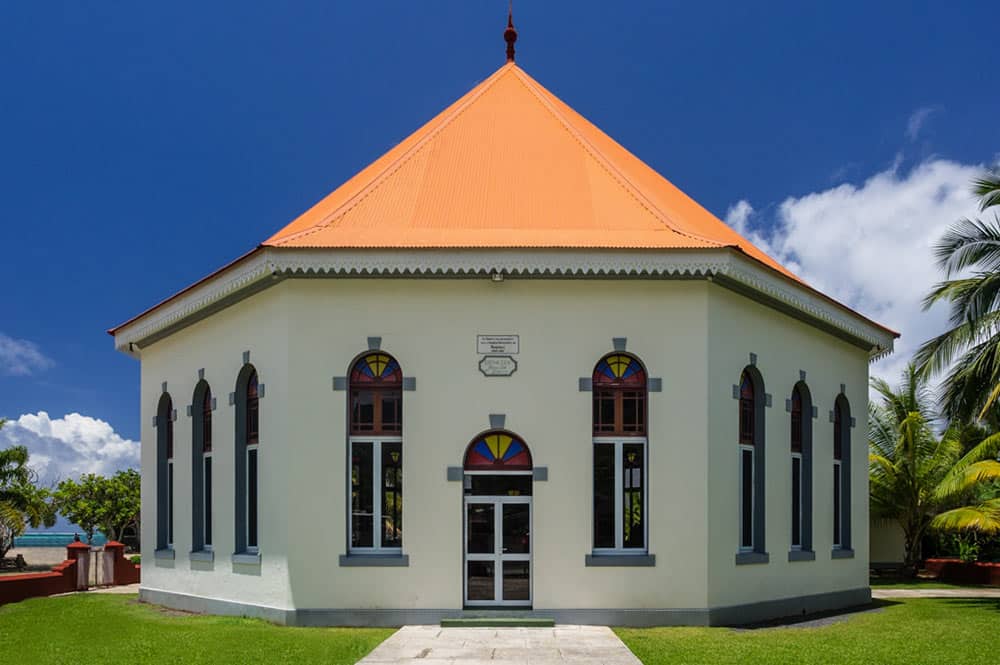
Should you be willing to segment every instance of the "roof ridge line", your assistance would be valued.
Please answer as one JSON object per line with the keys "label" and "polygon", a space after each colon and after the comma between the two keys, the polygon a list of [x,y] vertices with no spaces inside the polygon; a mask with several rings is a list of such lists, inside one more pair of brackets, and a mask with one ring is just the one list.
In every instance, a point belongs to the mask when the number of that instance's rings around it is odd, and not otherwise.
{"label": "roof ridge line", "polygon": [[[490,89],[507,69],[517,69],[516,65],[508,63],[497,70],[481,83],[465,94],[474,94],[445,118],[431,131],[410,148],[389,164],[366,185],[361,190],[316,223],[305,229],[280,239],[276,244],[269,246],[281,246],[287,242],[313,234],[333,223],[336,219],[360,203],[387,179],[425,146],[430,140],[441,132]],[[422,126],[416,130],[417,132],[435,119],[431,118]],[[477,92],[476,87],[480,88]]]}
{"label": "roof ridge line", "polygon": [[[639,204],[645,208],[665,226],[670,230],[680,235],[705,242],[720,247],[731,247],[735,245],[721,243],[717,240],[679,229],[671,222],[669,217],[657,206],[626,176],[587,139],[580,132],[564,114],[552,105],[550,101],[537,91],[534,86],[543,87],[520,68],[515,67],[515,72],[521,82],[573,136],[596,161],[626,189]],[[630,153],[623,145],[624,150]]]}

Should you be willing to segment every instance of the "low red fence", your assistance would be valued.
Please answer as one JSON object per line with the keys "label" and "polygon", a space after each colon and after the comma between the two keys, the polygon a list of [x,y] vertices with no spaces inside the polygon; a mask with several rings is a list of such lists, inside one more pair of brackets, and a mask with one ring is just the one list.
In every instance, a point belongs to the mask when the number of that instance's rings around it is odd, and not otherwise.
{"label": "low red fence", "polygon": [[112,552],[114,569],[113,570],[113,585],[125,585],[138,583],[140,580],[140,565],[134,564],[124,556],[124,546],[121,542],[111,541],[105,545],[105,552]]}
{"label": "low red fence", "polygon": [[1000,564],[992,563],[964,562],[958,559],[928,559],[925,563],[926,570],[942,582],[961,584],[974,584],[1000,586]]}
{"label": "low red fence", "polygon": [[47,596],[77,590],[77,560],[67,560],[55,566],[50,572],[0,576],[0,605],[38,596]]}
{"label": "low red fence", "polygon": [[124,545],[111,541],[105,545],[105,552],[91,552],[89,546],[81,542],[74,542],[67,546],[67,559],[47,572],[0,576],[0,605],[19,601],[33,597],[46,596],[88,589],[90,556],[111,557],[111,574],[110,585],[122,585],[138,583],[140,576],[140,566],[132,563],[124,557]]}

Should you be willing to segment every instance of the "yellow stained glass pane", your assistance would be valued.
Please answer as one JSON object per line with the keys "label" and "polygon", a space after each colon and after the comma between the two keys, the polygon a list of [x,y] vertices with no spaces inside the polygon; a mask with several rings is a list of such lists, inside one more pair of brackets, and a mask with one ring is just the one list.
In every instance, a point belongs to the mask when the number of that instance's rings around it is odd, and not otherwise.
{"label": "yellow stained glass pane", "polygon": [[511,444],[513,438],[508,435],[499,435],[499,453],[497,456],[498,459],[503,459],[503,458]]}

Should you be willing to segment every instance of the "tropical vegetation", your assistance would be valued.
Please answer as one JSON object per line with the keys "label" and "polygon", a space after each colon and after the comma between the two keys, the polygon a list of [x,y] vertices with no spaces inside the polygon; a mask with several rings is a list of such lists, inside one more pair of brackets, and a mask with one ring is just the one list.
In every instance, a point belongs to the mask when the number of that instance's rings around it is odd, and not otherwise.
{"label": "tropical vegetation", "polygon": [[1000,533],[1000,501],[990,482],[1000,479],[1000,463],[996,459],[1000,446],[1000,433],[988,436],[968,451],[964,450],[962,427],[947,428],[940,435],[935,429],[937,419],[926,377],[911,363],[904,371],[900,385],[895,388],[882,379],[873,379],[871,385],[882,401],[869,404],[870,484],[870,510],[873,517],[896,519],[903,531],[905,544],[904,566],[914,571],[921,557],[921,543],[930,530],[967,531],[988,534]]}
{"label": "tropical vegetation", "polygon": [[965,421],[977,417],[986,419],[995,426],[1000,424],[1000,414],[995,407],[1000,396],[1000,213],[1000,172],[987,172],[973,183],[973,191],[979,198],[980,218],[962,219],[949,228],[935,246],[936,259],[946,278],[935,286],[924,300],[926,309],[940,302],[949,303],[951,328],[927,342],[918,350],[915,360],[923,376],[945,373],[942,400],[943,412],[952,421]]}
{"label": "tropical vegetation", "polygon": [[[55,513],[49,500],[47,491],[37,486],[37,475],[28,465],[29,453],[24,446],[15,446],[0,451],[0,559],[2,559],[13,546],[15,538],[23,533],[26,527],[52,526],[55,522]],[[0,428],[4,422],[0,420]]]}
{"label": "tropical vegetation", "polygon": [[125,528],[134,527],[138,533],[140,510],[140,474],[134,468],[118,472],[110,478],[94,474],[84,474],[77,480],[67,479],[60,482],[53,495],[54,505],[59,513],[78,526],[86,533],[88,543],[92,542],[96,529],[112,540],[119,540]]}

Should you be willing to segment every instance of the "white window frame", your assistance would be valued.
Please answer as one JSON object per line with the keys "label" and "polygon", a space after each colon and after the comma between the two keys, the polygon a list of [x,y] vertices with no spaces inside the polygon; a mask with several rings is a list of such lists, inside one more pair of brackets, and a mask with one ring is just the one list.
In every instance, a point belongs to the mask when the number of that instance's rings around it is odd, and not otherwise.
{"label": "white window frame", "polygon": [[368,443],[372,444],[372,465],[373,511],[372,515],[373,523],[373,547],[356,547],[352,545],[353,539],[353,508],[351,499],[352,483],[351,473],[353,467],[348,463],[347,474],[348,493],[347,510],[348,538],[347,546],[349,554],[402,554],[402,546],[396,547],[385,547],[381,546],[382,534],[382,453],[381,448],[383,443],[398,443],[402,453],[402,436],[375,436],[353,435],[348,438],[349,456],[353,456],[353,448],[355,444]]}
{"label": "white window frame", "polygon": [[[601,548],[593,547],[594,533],[591,539],[593,554],[634,555],[641,556],[649,553],[649,509],[648,492],[649,480],[648,451],[648,437],[599,436],[592,438],[592,444],[614,444],[615,475],[614,490],[615,548]],[[643,517],[643,548],[624,548],[624,541],[623,504],[624,504],[623,461],[623,445],[643,445],[643,476],[642,499],[644,512]],[[593,495],[593,450],[591,460],[591,503],[592,521],[594,508]]]}
{"label": "white window frame", "polygon": [[[211,514],[212,501],[210,495],[210,489],[208,486],[206,470],[206,461],[212,459],[212,451],[207,451],[202,454],[202,504],[203,511],[202,534],[202,547],[204,551],[213,551],[213,545],[208,542],[208,524]],[[213,482],[214,489],[214,463],[212,464]]]}
{"label": "white window frame", "polygon": [[[756,492],[756,453],[755,446],[746,444],[738,444],[738,518],[737,522],[738,530],[738,552],[755,552],[756,540],[756,514],[755,510]],[[745,452],[751,452],[751,471],[750,512],[751,520],[750,529],[751,541],[750,545],[743,545],[743,541],[744,487],[743,460]]]}
{"label": "white window frame", "polygon": [[[259,439],[257,443],[249,444],[245,446],[245,455],[244,464],[246,485],[245,492],[245,531],[246,553],[251,554],[259,554],[260,528],[260,493],[261,488],[259,472],[260,468]],[[257,452],[257,463],[255,471],[256,475],[257,497],[256,516],[257,544],[250,546],[250,514],[249,510],[250,502],[250,470],[249,459],[251,450]]]}
{"label": "white window frame", "polygon": [[[842,460],[835,459],[833,463],[835,480],[832,489],[834,509],[833,516],[835,522],[834,527],[835,538],[832,547],[835,549],[843,549],[843,469]],[[840,496],[838,496],[838,488]]]}
{"label": "white window frame", "polygon": [[[799,516],[799,544],[791,543],[791,551],[802,551],[803,525],[804,525],[803,516],[804,473],[803,460],[802,452],[793,452],[791,455],[791,473],[790,478],[792,491],[794,492],[794,475],[795,461],[798,460],[799,472],[799,486],[798,496],[792,496],[793,504],[798,504]],[[794,541],[794,524],[792,524],[792,531],[789,535],[791,540]]]}

